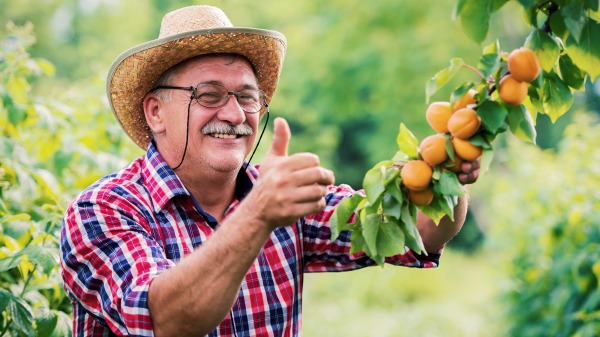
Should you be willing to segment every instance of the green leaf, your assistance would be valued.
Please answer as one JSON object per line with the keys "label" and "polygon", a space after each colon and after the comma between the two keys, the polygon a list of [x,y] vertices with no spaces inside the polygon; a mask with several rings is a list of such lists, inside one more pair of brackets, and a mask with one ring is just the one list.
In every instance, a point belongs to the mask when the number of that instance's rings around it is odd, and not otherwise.
{"label": "green leaf", "polygon": [[400,150],[404,153],[410,157],[408,158],[416,159],[418,156],[418,143],[419,143],[417,139],[409,129],[401,122],[399,132],[397,136],[397,143]]}
{"label": "green leaf", "polygon": [[487,77],[493,74],[499,69],[501,60],[500,56],[500,52],[499,43],[497,39],[495,42],[483,48],[482,55],[478,63],[477,67],[482,73],[486,77]]}
{"label": "green leaf", "polygon": [[441,194],[446,195],[450,195],[463,196],[464,192],[462,186],[459,181],[457,175],[453,172],[448,170],[444,170],[441,174],[439,182],[437,188]]}
{"label": "green leaf", "polygon": [[[424,215],[431,219],[434,223],[439,224],[440,221],[446,214],[439,205],[441,204],[439,199],[443,198],[443,196],[439,196],[441,197],[434,197],[434,200],[428,205],[420,206],[419,208]],[[447,201],[443,200],[444,204]]]}
{"label": "green leaf", "polygon": [[586,74],[574,64],[572,60],[567,53],[560,57],[559,62],[559,67],[563,81],[570,87],[577,90],[583,90],[586,76]]}
{"label": "green leaf", "polygon": [[560,8],[560,13],[564,20],[565,26],[569,30],[570,34],[575,40],[575,41],[579,42],[584,27],[588,20],[587,16],[586,11],[580,3],[573,2],[565,5]]}
{"label": "green leaf", "polygon": [[466,35],[476,43],[481,44],[487,35],[490,20],[493,0],[462,0],[456,10],[457,14],[460,18],[461,25]]}
{"label": "green leaf", "polygon": [[483,126],[489,131],[493,133],[497,133],[500,128],[505,122],[506,117],[508,113],[504,107],[496,101],[486,100],[478,107],[477,112],[481,119]]}
{"label": "green leaf", "polygon": [[535,52],[539,60],[541,66],[546,72],[550,72],[557,62],[560,55],[560,48],[557,41],[547,33],[540,29],[535,29],[526,39],[525,46]]}
{"label": "green leaf", "polygon": [[403,207],[401,219],[399,223],[400,228],[403,232],[405,237],[405,243],[407,247],[418,253],[425,252],[424,246],[422,240],[418,231],[416,227],[415,221],[416,219],[410,214],[413,213],[410,209],[411,207],[417,209],[412,205],[405,204]]}
{"label": "green leaf", "polygon": [[544,75],[544,82],[542,90],[542,102],[544,109],[542,112],[548,115],[553,123],[560,117],[569,110],[573,102],[573,96],[568,86],[553,72]]}
{"label": "green leaf", "polygon": [[36,333],[33,328],[33,315],[26,302],[13,296],[8,306],[8,310],[11,317],[13,323],[17,330],[24,333],[28,336],[32,336]]}
{"label": "green leaf", "polygon": [[590,75],[593,83],[600,74],[600,23],[593,20],[588,20],[586,24],[582,30],[580,38],[578,43],[572,36],[567,37],[566,45],[567,51],[576,66]]}
{"label": "green leaf", "polygon": [[381,220],[381,214],[367,214],[365,220],[362,224],[363,228],[363,234],[366,246],[368,248],[370,255],[378,255],[377,246],[377,238],[380,224]]}
{"label": "green leaf", "polygon": [[527,142],[536,143],[536,131],[535,127],[534,122],[529,111],[522,105],[517,106],[508,106],[508,122],[511,132],[516,136],[522,140]]}
{"label": "green leaf", "polygon": [[72,331],[71,327],[72,323],[72,319],[69,315],[64,312],[60,311],[55,311],[55,312],[58,316],[58,321],[56,326],[54,330],[50,336],[48,337],[59,337],[70,336],[72,335]]}
{"label": "green leaf", "polygon": [[[395,182],[400,173],[400,169],[398,167],[392,166],[388,168],[387,168],[384,175],[384,185],[387,186],[391,183]],[[392,160],[391,162],[390,160],[389,165],[393,165],[393,164]]]}
{"label": "green leaf", "polygon": [[27,255],[27,257],[30,262],[41,266],[45,274],[48,274],[54,267],[58,265],[59,261],[57,249],[38,245],[29,245],[20,252],[24,255]]}
{"label": "green leaf", "polygon": [[13,296],[12,293],[4,289],[0,288],[0,313],[1,313],[5,310],[8,305],[8,304]]}
{"label": "green leaf", "polygon": [[361,229],[354,229],[352,232],[351,237],[351,241],[350,254],[353,254],[364,251],[365,244],[365,240]]}
{"label": "green leaf", "polygon": [[0,259],[0,272],[4,272],[8,270],[12,269],[16,267],[20,264],[22,255],[20,252],[12,256]]}
{"label": "green leaf", "polygon": [[449,81],[461,70],[465,63],[463,59],[459,58],[454,58],[450,60],[450,66],[437,72],[434,76],[427,81],[426,88],[426,101],[428,105],[431,97],[443,86]]}
{"label": "green leaf", "polygon": [[383,211],[385,215],[389,217],[393,217],[397,219],[399,219],[401,214],[401,204],[396,201],[395,197],[390,194],[386,193],[385,192],[382,201]]}
{"label": "green leaf", "polygon": [[479,132],[467,140],[474,145],[480,146],[485,149],[493,148],[492,147],[492,145],[487,141],[482,132]]}
{"label": "green leaf", "polygon": [[380,224],[377,240],[377,250],[379,255],[386,257],[396,255],[404,252],[405,243],[405,239],[404,234],[397,223],[393,222],[384,222]]}
{"label": "green leaf", "polygon": [[41,58],[36,58],[34,59],[33,59],[39,68],[45,75],[49,76],[53,76],[55,73],[55,66],[49,61],[45,59]]}
{"label": "green leaf", "polygon": [[0,223],[5,223],[15,221],[29,221],[31,218],[32,217],[28,214],[24,213],[20,213],[18,214],[10,215],[2,218],[0,219]]}
{"label": "green leaf", "polygon": [[331,241],[336,240],[339,235],[342,231],[347,229],[347,223],[351,217],[355,210],[357,205],[365,198],[359,194],[353,194],[350,198],[346,198],[341,201],[337,206],[334,211],[330,219]]}
{"label": "green leaf", "polygon": [[386,189],[385,192],[390,195],[395,199],[397,203],[401,205],[404,201],[404,199],[401,189],[400,191],[401,178],[399,177],[398,176],[393,184],[386,185]]}
{"label": "green leaf", "polygon": [[596,0],[584,0],[584,6],[594,11],[598,11],[600,8],[600,2]]}
{"label": "green leaf", "polygon": [[482,153],[481,159],[480,162],[480,174],[479,178],[480,178],[486,173],[489,171],[489,168],[493,160],[494,154],[494,150],[492,149],[484,149]]}
{"label": "green leaf", "polygon": [[385,171],[385,166],[392,163],[389,161],[382,161],[366,172],[363,181],[363,186],[368,201],[372,204],[380,197],[383,192],[385,188],[384,179],[384,172],[381,170]]}
{"label": "green leaf", "polygon": [[36,324],[36,337],[50,337],[55,330],[57,326],[58,321],[58,317],[57,312],[53,310],[49,310],[48,308],[42,308],[36,312],[35,320]]}

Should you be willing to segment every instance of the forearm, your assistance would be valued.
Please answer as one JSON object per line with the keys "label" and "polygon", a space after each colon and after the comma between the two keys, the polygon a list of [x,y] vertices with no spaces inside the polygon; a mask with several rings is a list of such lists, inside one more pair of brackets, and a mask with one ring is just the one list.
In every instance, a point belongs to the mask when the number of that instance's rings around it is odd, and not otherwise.
{"label": "forearm", "polygon": [[234,212],[203,246],[184,259],[175,267],[156,278],[152,283],[149,290],[149,305],[155,336],[194,336],[205,335],[216,327],[226,317],[236,298],[244,277],[270,234],[270,229],[263,225],[242,217],[247,212]]}
{"label": "forearm", "polygon": [[451,220],[448,216],[444,216],[440,221],[439,225],[437,225],[429,218],[420,212],[418,213],[417,226],[427,252],[434,252],[438,250],[455,236],[461,229],[465,221],[467,212],[469,191],[465,187],[465,196],[458,199],[458,203],[454,209],[454,220]]}

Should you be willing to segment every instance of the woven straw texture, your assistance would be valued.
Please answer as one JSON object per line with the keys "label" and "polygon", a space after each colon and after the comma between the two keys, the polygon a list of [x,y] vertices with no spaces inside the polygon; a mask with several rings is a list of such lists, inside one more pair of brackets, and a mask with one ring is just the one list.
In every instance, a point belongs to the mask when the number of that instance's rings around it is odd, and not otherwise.
{"label": "woven straw texture", "polygon": [[164,17],[161,27],[161,32],[158,39],[137,46],[126,51],[117,58],[110,69],[107,82],[107,91],[110,104],[115,115],[125,131],[134,142],[145,150],[152,135],[145,119],[142,106],[143,98],[152,88],[158,78],[167,70],[178,63],[195,56],[216,53],[233,53],[242,55],[250,61],[256,72],[259,86],[265,93],[269,103],[277,86],[285,54],[286,42],[285,37],[278,32],[260,29],[231,27],[231,24],[223,12],[216,8],[205,6],[193,6],[169,13]]}

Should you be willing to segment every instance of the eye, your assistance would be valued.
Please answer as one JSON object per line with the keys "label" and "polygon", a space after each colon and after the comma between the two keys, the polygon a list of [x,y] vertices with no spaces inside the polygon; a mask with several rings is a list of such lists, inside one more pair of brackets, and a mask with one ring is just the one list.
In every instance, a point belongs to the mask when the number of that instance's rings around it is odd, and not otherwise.
{"label": "eye", "polygon": [[205,90],[207,91],[202,91],[197,93],[196,99],[202,103],[209,104],[216,104],[222,101],[223,94],[217,91]]}
{"label": "eye", "polygon": [[238,99],[241,105],[242,104],[251,104],[255,103],[259,101],[259,92],[255,90],[244,90],[239,93]]}

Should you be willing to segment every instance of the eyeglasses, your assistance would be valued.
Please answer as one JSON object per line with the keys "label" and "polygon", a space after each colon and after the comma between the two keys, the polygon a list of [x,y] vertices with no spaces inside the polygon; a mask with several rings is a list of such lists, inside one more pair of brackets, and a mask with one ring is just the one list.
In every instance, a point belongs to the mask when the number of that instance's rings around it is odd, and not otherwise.
{"label": "eyeglasses", "polygon": [[247,88],[236,92],[228,91],[228,89],[221,85],[209,83],[199,83],[196,87],[160,86],[155,87],[152,91],[155,91],[161,89],[167,89],[184,90],[192,92],[191,98],[194,98],[201,106],[209,108],[216,108],[224,106],[227,104],[230,96],[235,96],[240,107],[247,113],[253,114],[261,111],[263,108],[268,106],[266,100],[266,95],[262,90]]}

